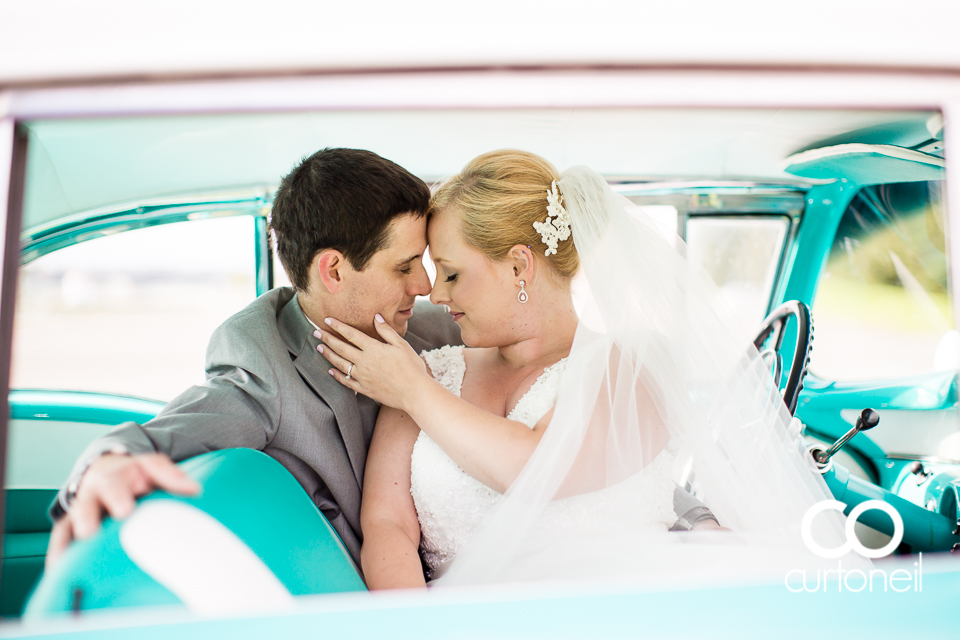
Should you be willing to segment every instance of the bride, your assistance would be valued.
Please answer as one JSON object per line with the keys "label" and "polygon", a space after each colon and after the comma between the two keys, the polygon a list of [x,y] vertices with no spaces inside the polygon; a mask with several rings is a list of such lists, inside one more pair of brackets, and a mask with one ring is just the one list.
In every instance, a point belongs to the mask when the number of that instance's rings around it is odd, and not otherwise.
{"label": "bride", "polygon": [[[560,174],[543,158],[521,151],[496,151],[477,157],[433,195],[428,230],[430,252],[438,271],[431,301],[449,307],[467,347],[445,347],[419,356],[378,317],[375,324],[384,342],[370,338],[331,318],[319,336],[337,381],[383,403],[367,459],[362,502],[362,568],[369,588],[424,587],[424,571],[434,582],[454,584],[618,575],[664,578],[704,573],[705,567],[765,574],[814,562],[801,542],[800,521],[810,505],[830,497],[819,475],[812,473],[788,429],[790,419],[761,364],[709,278],[684,260],[681,240],[665,235],[637,208],[612,192],[601,176],[581,166]],[[672,492],[677,481],[692,486],[731,532],[666,533],[675,520]],[[843,519],[824,515],[815,521],[814,537],[822,542],[842,539]]]}

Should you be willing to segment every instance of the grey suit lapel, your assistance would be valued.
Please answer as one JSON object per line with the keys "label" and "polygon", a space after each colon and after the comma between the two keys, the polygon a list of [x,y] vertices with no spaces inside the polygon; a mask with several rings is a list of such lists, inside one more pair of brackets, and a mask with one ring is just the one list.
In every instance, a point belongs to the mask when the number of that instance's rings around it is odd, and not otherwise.
{"label": "grey suit lapel", "polygon": [[333,412],[355,476],[361,487],[367,449],[357,397],[352,391],[342,386],[328,372],[332,365],[315,349],[319,342],[312,334],[314,329],[304,315],[295,296],[281,311],[278,325],[290,352],[294,357],[293,363],[304,379]]}

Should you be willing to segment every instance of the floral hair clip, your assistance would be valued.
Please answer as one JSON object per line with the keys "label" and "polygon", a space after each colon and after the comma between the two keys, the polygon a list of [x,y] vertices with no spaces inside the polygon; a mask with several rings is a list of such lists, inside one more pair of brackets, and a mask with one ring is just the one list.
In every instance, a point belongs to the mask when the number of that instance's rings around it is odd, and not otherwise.
{"label": "floral hair clip", "polygon": [[541,235],[542,241],[548,247],[545,251],[545,257],[557,253],[558,242],[568,239],[570,235],[570,219],[562,204],[562,196],[558,190],[556,181],[552,181],[551,189],[546,192],[548,204],[546,221],[542,222],[537,221],[533,223],[533,227]]}

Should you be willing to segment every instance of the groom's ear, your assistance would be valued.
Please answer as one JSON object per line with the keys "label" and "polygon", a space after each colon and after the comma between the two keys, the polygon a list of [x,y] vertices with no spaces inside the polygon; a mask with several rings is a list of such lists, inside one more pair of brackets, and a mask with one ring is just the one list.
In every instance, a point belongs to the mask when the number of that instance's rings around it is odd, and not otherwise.
{"label": "groom's ear", "polygon": [[345,257],[338,251],[332,249],[328,249],[321,252],[314,258],[313,267],[323,286],[331,293],[339,293],[342,289],[344,285],[344,275],[346,263]]}

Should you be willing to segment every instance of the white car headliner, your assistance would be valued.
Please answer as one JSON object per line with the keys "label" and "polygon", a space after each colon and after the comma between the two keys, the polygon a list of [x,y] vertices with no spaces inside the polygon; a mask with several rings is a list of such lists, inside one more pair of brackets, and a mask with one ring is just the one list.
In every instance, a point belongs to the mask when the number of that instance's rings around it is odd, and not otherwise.
{"label": "white car headliner", "polygon": [[922,128],[932,113],[920,111],[861,111],[765,109],[566,109],[340,111],[28,121],[29,141],[24,228],[95,208],[159,197],[236,188],[271,189],[301,158],[327,146],[365,147],[393,160],[429,181],[455,174],[471,157],[497,148],[518,148],[542,154],[561,169],[577,164],[587,164],[610,178],[693,178],[803,181],[782,171],[782,161],[791,154],[843,133],[868,128]]}

